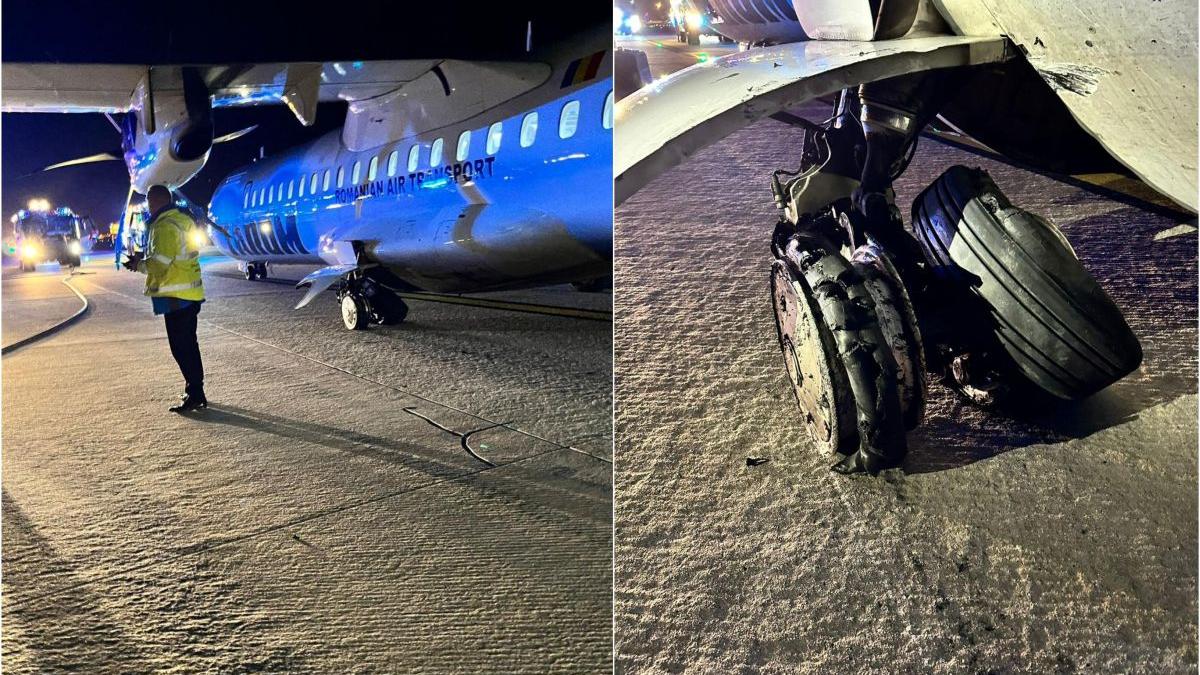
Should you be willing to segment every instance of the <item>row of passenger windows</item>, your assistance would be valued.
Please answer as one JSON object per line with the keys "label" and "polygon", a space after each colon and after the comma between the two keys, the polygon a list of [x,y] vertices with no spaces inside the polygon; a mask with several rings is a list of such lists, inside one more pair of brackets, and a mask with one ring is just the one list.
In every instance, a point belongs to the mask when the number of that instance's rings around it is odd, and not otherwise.
{"label": "row of passenger windows", "polygon": [[[304,178],[248,191],[244,194],[244,209],[315,194],[331,190],[332,171],[327,169],[322,172],[313,172],[306,182]],[[562,139],[572,138],[577,131],[580,111],[580,100],[571,100],[564,104],[560,111],[558,122],[558,136]],[[519,140],[521,148],[528,148],[536,142],[540,117],[535,110],[523,116],[520,127]],[[503,122],[496,122],[487,129],[484,148],[488,155],[495,155],[500,149],[503,136]],[[455,150],[455,162],[465,161],[469,155],[472,132],[468,129],[459,135]],[[444,140],[438,137],[430,147],[427,167],[435,167],[443,164]],[[612,129],[614,94],[610,91],[605,100],[600,122],[604,129]],[[413,173],[419,168],[422,145],[418,143],[409,148],[406,159],[407,173]],[[397,174],[400,157],[399,150],[393,150],[387,155],[386,174],[390,178]],[[367,166],[365,178],[367,182],[376,180],[381,156],[373,156]],[[356,159],[351,168],[350,185],[357,185],[363,177],[361,161]],[[336,188],[345,186],[345,167],[339,166],[336,171]]]}

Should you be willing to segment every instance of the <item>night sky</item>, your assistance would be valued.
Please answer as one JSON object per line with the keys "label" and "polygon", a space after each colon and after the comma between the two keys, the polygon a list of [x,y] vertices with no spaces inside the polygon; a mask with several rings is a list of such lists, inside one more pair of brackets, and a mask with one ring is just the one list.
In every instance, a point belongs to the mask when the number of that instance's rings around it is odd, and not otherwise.
{"label": "night sky", "polygon": [[[585,27],[612,24],[611,3],[585,0],[547,5],[517,2],[457,2],[423,3],[375,0],[320,4],[308,2],[70,2],[5,0],[0,18],[4,61],[184,64],[432,58],[523,59],[527,21],[533,21],[534,42],[567,39]],[[0,114],[0,184],[3,224],[32,197],[43,197],[92,217],[99,226],[118,219],[128,187],[128,175],[122,161],[105,162],[25,176],[52,163],[120,148],[120,136],[101,114],[20,114]],[[204,170],[182,188],[190,199],[205,204],[221,178],[257,157],[261,146],[268,156],[341,127],[346,104],[321,104],[315,126],[305,129],[283,105],[215,110],[216,136],[258,123],[259,129],[237,140],[214,147]]]}

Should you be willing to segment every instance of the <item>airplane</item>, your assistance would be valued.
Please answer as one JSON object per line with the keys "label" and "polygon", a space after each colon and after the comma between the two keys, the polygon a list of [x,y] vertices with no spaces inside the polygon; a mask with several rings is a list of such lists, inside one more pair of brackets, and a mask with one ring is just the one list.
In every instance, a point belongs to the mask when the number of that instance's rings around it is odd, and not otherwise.
{"label": "airplane", "polygon": [[[1119,180],[1139,179],[1162,195],[1175,213],[1197,213],[1196,15],[1194,3],[1172,0],[1118,8],[1102,0],[1069,2],[962,0],[690,0],[714,17],[712,26],[747,46],[743,51],[681,70],[621,98],[616,108],[615,198],[618,205],[663,172],[738,129],[768,116],[804,128],[799,166],[780,167],[761,184],[778,206],[770,284],[779,344],[803,424],[819,448],[838,456],[831,469],[842,474],[875,473],[904,464],[907,433],[921,422],[927,380],[938,376],[971,403],[994,408],[1018,400],[1080,400],[1116,382],[1140,366],[1142,349],[1115,303],[1078,260],[1062,232],[1051,222],[1012,203],[986,172],[963,166],[950,167],[906,208],[896,203],[892,183],[913,162],[918,137],[935,126],[1026,167],[1061,174],[1103,173]],[[812,100],[833,100],[822,122],[792,112]]]}
{"label": "airplane", "polygon": [[[612,243],[611,208],[612,115],[611,40],[606,26],[531,52],[528,58],[508,62],[430,59],[198,66],[3,63],[3,112],[125,112],[121,124],[123,160],[130,174],[130,196],[159,183],[176,190],[201,171],[213,146],[212,110],[229,106],[285,104],[305,126],[313,124],[319,101],[347,100],[349,112],[341,129],[277,156],[256,161],[222,179],[209,204],[205,226],[214,245],[242,266],[248,279],[265,278],[269,264],[311,264],[323,266],[298,284],[309,288],[298,309],[335,284],[345,327],[358,330],[403,321],[408,308],[396,292],[429,291],[459,293],[522,288],[570,282],[583,286],[611,277]],[[113,159],[112,153],[59,163],[56,167]]]}

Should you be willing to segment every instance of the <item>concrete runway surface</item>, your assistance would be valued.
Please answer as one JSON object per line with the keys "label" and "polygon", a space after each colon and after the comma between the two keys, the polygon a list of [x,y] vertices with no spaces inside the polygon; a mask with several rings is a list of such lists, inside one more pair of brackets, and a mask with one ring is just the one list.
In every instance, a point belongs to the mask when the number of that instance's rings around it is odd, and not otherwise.
{"label": "concrete runway surface", "polygon": [[[165,412],[183,388],[161,325],[141,291],[143,276],[115,270],[102,254],[69,282],[91,298],[92,310],[82,321],[3,359],[3,665],[6,673],[85,672],[597,672],[611,669],[611,324],[415,301],[406,324],[351,334],[343,328],[331,295],[298,312],[290,309],[302,294],[288,286],[240,280],[230,262],[205,263],[206,301],[199,330],[212,408],[186,417]],[[3,278],[3,338],[5,345],[75,311],[80,304],[55,271],[17,274]],[[504,294],[509,299],[607,309],[612,296],[553,289]],[[474,430],[467,442],[494,467],[469,456],[461,441],[460,434]],[[299,278],[304,269],[276,268],[277,276]]]}
{"label": "concrete runway surface", "polygon": [[[765,119],[707,148],[647,186],[616,211],[616,669],[630,673],[823,673],[1196,672],[1197,553],[1196,220],[1146,210],[923,138],[912,164],[895,188],[903,212],[922,188],[955,163],[984,167],[1014,202],[1059,224],[1086,265],[1126,314],[1146,353],[1140,370],[1088,400],[1015,418],[966,406],[940,385],[933,385],[923,425],[910,435],[907,465],[876,478],[833,475],[802,429],[777,344],[768,287],[769,239],[776,218],[768,183],[770,171],[798,163],[800,130]],[[749,456],[770,461],[749,468]]]}

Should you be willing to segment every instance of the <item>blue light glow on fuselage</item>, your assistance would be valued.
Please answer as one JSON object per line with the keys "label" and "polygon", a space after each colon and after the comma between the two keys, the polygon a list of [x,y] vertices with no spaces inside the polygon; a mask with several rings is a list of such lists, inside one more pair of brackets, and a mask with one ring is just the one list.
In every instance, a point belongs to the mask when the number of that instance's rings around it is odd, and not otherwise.
{"label": "blue light glow on fuselage", "polygon": [[[561,259],[545,261],[549,268],[561,267],[564,254],[612,262],[612,130],[605,127],[605,107],[612,81],[604,79],[503,119],[475,118],[470,127],[454,125],[362,152],[352,152],[342,146],[339,130],[271,159],[259,161],[226,178],[215,191],[209,212],[213,221],[233,236],[217,233],[213,243],[235,259],[287,263],[335,264],[319,241],[360,241],[384,264],[411,269],[410,259],[420,261],[440,257],[479,267],[460,272],[473,275],[480,286],[494,286],[502,276],[539,278],[537,264],[526,264],[519,270],[510,262],[523,254],[512,247],[526,245],[525,260],[537,260],[543,254]],[[573,136],[560,139],[560,113],[569,101],[579,101],[578,121]],[[438,166],[429,166],[431,144],[438,138],[444,139],[444,155]],[[534,139],[522,139],[522,122],[530,113],[538,116]],[[490,127],[500,121],[499,147],[486,148]],[[471,131],[466,156],[456,151],[463,131]],[[462,250],[448,251],[450,245],[468,248],[479,260],[461,261]],[[418,164],[409,172],[409,153],[414,144],[420,146]],[[469,281],[446,280],[440,287],[471,287]],[[430,269],[413,276],[441,274],[440,269]],[[357,164],[358,183],[350,184]],[[336,184],[340,167],[344,184]],[[448,278],[458,270],[445,269]]]}

